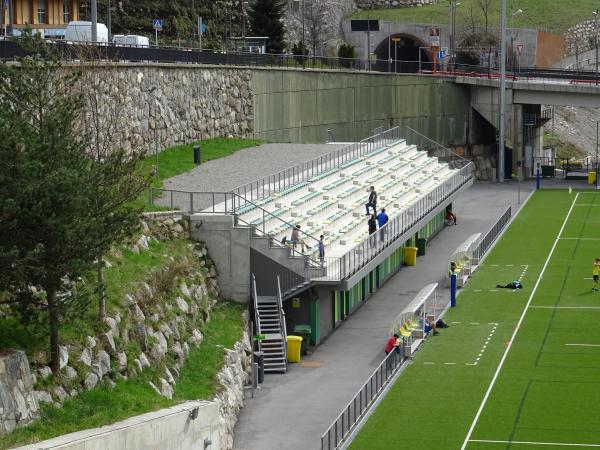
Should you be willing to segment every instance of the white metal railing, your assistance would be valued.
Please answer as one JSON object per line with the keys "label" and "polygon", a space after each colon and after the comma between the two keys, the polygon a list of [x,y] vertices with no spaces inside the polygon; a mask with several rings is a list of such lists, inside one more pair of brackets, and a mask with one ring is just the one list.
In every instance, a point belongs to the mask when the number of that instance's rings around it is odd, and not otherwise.
{"label": "white metal railing", "polygon": [[282,295],[280,282],[280,278],[281,277],[277,276],[277,295],[279,314],[280,327],[282,332],[283,345],[284,351],[285,360],[287,363],[287,330],[285,312],[283,306]]}
{"label": "white metal railing", "polygon": [[[258,300],[256,284],[256,279],[254,274],[252,274],[252,293],[254,309],[255,323],[255,331],[257,336],[260,336],[262,334],[261,330],[261,326],[260,324],[261,320],[260,313],[258,307]],[[258,337],[257,343],[258,351],[262,351],[262,338]]]}
{"label": "white metal railing", "polygon": [[498,220],[481,240],[473,251],[472,259],[475,259],[478,265],[484,256],[512,218],[512,208],[509,206]]}

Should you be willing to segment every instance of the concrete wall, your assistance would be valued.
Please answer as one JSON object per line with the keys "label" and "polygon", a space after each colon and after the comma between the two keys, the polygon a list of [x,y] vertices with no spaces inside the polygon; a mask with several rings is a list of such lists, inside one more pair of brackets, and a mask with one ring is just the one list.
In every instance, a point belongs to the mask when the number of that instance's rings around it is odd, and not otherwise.
{"label": "concrete wall", "polygon": [[470,103],[469,90],[435,77],[423,77],[374,73],[360,73],[317,71],[262,70],[253,72],[254,112],[255,135],[260,138],[280,142],[323,142],[327,128],[332,130],[335,139],[339,141],[357,140],[372,134],[374,128],[384,125],[408,125],[444,144],[455,145],[466,145],[468,138],[467,131],[470,118]]}
{"label": "concrete wall", "polygon": [[[215,402],[189,401],[173,407],[137,416],[108,426],[69,434],[60,437],[18,448],[22,450],[58,449],[63,450],[94,450],[117,449],[140,450],[191,450],[204,449],[205,439],[211,441],[210,450],[221,450],[219,415],[219,405]],[[195,407],[199,408],[198,417],[194,420],[190,420],[190,413]]]}
{"label": "concrete wall", "polygon": [[234,228],[233,223],[233,217],[229,215],[195,215],[191,216],[191,223],[190,232],[192,239],[205,242],[209,253],[217,267],[218,278],[222,296],[240,302],[247,302],[250,298],[250,228]]}

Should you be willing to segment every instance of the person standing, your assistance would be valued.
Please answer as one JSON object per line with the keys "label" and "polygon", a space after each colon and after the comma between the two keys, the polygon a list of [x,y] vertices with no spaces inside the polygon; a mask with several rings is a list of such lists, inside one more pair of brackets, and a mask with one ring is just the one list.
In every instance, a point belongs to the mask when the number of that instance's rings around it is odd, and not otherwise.
{"label": "person standing", "polygon": [[389,338],[386,344],[385,350],[384,350],[386,355],[387,355],[399,347],[399,334],[395,334]]}
{"label": "person standing", "polygon": [[598,291],[598,284],[600,276],[600,258],[596,258],[593,264],[592,274],[593,276],[593,284],[592,291],[594,292]]}
{"label": "person standing", "polygon": [[305,249],[305,244],[304,240],[300,238],[300,229],[301,227],[298,223],[292,230],[291,237],[289,242],[292,243],[294,250],[296,249],[297,244],[300,244],[302,253],[304,253]]}
{"label": "person standing", "polygon": [[321,266],[323,266],[325,255],[324,236],[325,235],[320,235],[320,238],[318,244],[318,250],[320,262],[321,262]]}
{"label": "person standing", "polygon": [[383,243],[386,230],[386,228],[382,228],[388,223],[389,219],[388,215],[386,213],[385,208],[382,208],[380,212],[377,216],[378,228],[379,226],[380,232],[380,239]]}
{"label": "person standing", "polygon": [[366,215],[370,215],[369,208],[371,207],[373,210],[373,214],[377,213],[376,212],[377,198],[377,194],[374,186],[370,186],[370,192],[368,202],[365,206],[366,206]]}
{"label": "person standing", "polygon": [[377,222],[375,214],[372,214],[368,222],[369,241],[371,245],[375,244],[376,235],[375,234],[377,230]]}

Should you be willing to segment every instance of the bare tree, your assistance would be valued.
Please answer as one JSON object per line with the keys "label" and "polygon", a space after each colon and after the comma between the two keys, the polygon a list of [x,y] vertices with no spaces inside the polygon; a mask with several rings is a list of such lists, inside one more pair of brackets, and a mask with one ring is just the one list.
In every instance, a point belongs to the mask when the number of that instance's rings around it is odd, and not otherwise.
{"label": "bare tree", "polygon": [[[140,145],[134,146],[122,139],[123,132],[128,126],[128,118],[126,114],[130,88],[117,65],[99,59],[95,49],[83,46],[76,48],[80,65],[79,70],[81,75],[78,86],[79,95],[85,105],[85,112],[80,123],[81,133],[89,144],[88,152],[92,161],[103,164],[108,170],[97,172],[98,176],[93,180],[99,193],[96,199],[96,208],[108,217],[116,210],[125,206],[140,195],[148,185],[150,174],[139,172],[139,163],[145,156],[146,152]],[[97,274],[98,316],[101,321],[105,316],[106,310],[104,270],[105,264],[104,255],[98,255],[96,263]],[[114,242],[126,238],[135,230],[137,223],[132,221],[124,226],[119,224],[119,231]],[[102,195],[103,191],[113,188],[115,177],[122,179],[118,192],[113,191],[108,195]]]}
{"label": "bare tree", "polygon": [[328,18],[331,13],[332,4],[326,0],[298,0],[288,2],[288,14],[293,20],[297,38],[296,40],[301,41],[302,37],[302,27],[304,26],[305,47],[312,49],[312,56],[317,56],[317,50],[321,48],[325,45],[332,33]]}
{"label": "bare tree", "polygon": [[483,15],[483,18],[485,34],[488,34],[489,26],[490,14],[493,7],[495,6],[496,0],[478,0],[478,5]]}

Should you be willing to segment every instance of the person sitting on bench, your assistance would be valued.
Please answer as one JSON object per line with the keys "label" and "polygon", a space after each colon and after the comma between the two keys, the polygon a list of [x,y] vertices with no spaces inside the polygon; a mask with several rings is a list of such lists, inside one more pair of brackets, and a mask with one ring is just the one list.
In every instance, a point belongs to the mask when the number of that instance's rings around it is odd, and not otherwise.
{"label": "person sitting on bench", "polygon": [[428,319],[425,319],[424,324],[424,333],[427,334],[433,331],[432,335],[435,336],[439,334],[439,333],[436,329],[437,327],[435,322]]}
{"label": "person sitting on bench", "polygon": [[450,209],[446,209],[445,216],[445,224],[448,225],[457,225],[457,217]]}

